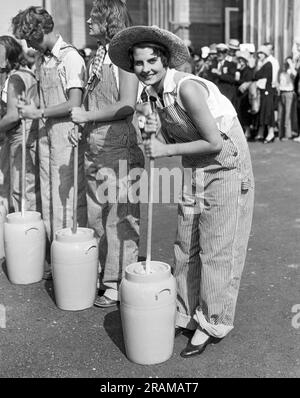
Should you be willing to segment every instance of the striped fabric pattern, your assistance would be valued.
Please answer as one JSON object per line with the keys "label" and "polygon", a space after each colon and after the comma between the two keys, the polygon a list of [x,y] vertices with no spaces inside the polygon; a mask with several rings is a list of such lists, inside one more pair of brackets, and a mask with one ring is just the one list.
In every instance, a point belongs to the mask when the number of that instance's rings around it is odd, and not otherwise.
{"label": "striped fabric pattern", "polygon": [[[192,178],[192,185],[198,189],[193,193],[183,193],[178,208],[178,219],[177,236],[174,248],[175,259],[174,270],[178,290],[177,305],[177,326],[194,329],[199,325],[211,335],[217,337],[224,337],[233,327],[235,311],[241,277],[245,262],[248,241],[251,227],[254,196],[254,184],[250,154],[243,131],[237,118],[235,118],[231,130],[225,134],[220,132],[223,138],[223,148],[218,155],[192,156],[182,156],[182,163],[185,168],[191,168],[192,173],[184,173]],[[201,137],[190,119],[181,107],[176,103],[162,109],[158,109],[162,124],[162,133],[168,143],[189,142],[201,139]]]}

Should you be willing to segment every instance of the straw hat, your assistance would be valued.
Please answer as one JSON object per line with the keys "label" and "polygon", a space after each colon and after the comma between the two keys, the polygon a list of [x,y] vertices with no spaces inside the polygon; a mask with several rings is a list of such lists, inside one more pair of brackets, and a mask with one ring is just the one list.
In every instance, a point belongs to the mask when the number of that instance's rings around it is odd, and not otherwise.
{"label": "straw hat", "polygon": [[209,48],[209,54],[217,54],[217,47],[216,43],[214,43],[210,45]]}
{"label": "straw hat", "polygon": [[243,59],[248,63],[250,59],[250,53],[247,51],[238,51],[236,52],[236,56],[237,58],[241,58]]}
{"label": "straw hat", "polygon": [[223,43],[218,43],[216,47],[217,51],[221,52],[225,52],[228,51],[228,47],[227,45]]}
{"label": "straw hat", "polygon": [[169,65],[170,68],[175,68],[185,63],[190,58],[190,54],[188,49],[184,42],[176,35],[166,30],[158,28],[157,26],[132,26],[121,31],[116,34],[111,41],[109,47],[109,56],[112,62],[123,70],[133,73],[131,69],[131,64],[128,52],[134,45],[143,42],[156,43],[165,47],[168,51],[170,56]]}
{"label": "straw hat", "polygon": [[240,44],[239,40],[235,39],[230,39],[228,43],[228,48],[234,50],[239,50],[240,48]]}
{"label": "straw hat", "polygon": [[268,47],[264,45],[262,45],[258,48],[257,53],[257,54],[262,53],[266,55],[268,57],[270,55],[270,51]]}
{"label": "straw hat", "polygon": [[240,51],[248,51],[251,55],[251,53],[255,53],[256,49],[255,50],[255,45],[252,43],[243,43],[241,44],[240,45]]}

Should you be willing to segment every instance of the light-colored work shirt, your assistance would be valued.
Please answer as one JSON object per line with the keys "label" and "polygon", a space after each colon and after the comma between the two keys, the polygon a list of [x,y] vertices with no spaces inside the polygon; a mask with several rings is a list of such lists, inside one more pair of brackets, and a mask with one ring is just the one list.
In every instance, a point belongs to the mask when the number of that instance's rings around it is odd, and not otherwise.
{"label": "light-colored work shirt", "polygon": [[[63,88],[66,93],[72,88],[79,88],[83,89],[85,85],[86,75],[86,68],[84,60],[77,51],[69,51],[63,58],[61,62],[57,65],[58,71],[60,75]],[[67,45],[60,34],[51,52],[54,57],[49,57],[45,55],[44,67],[49,68],[55,67],[59,57],[61,49]]]}
{"label": "light-colored work shirt", "polygon": [[[165,107],[172,105],[177,102],[184,111],[185,109],[178,94],[182,82],[187,79],[195,80],[204,86],[208,94],[207,101],[207,105],[213,116],[220,131],[225,133],[229,131],[237,114],[231,102],[223,95],[215,84],[207,80],[194,75],[188,75],[176,83],[174,79],[175,74],[178,73],[175,69],[167,69],[167,72],[164,81],[163,99]],[[157,99],[157,103],[158,107],[163,107],[155,91],[151,86],[147,86],[146,91],[149,96],[155,96]]]}

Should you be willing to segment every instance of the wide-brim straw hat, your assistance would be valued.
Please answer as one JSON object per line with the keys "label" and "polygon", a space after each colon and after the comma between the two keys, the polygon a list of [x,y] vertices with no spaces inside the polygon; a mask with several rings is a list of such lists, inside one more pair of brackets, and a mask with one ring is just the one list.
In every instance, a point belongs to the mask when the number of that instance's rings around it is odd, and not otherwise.
{"label": "wide-brim straw hat", "polygon": [[129,56],[129,50],[135,45],[140,43],[147,42],[161,45],[167,49],[170,57],[169,60],[169,67],[174,68],[178,67],[186,62],[191,57],[188,49],[184,42],[176,35],[166,30],[159,28],[156,26],[132,26],[119,32],[114,36],[109,45],[109,56],[112,62],[123,70],[133,73]]}
{"label": "wide-brim straw hat", "polygon": [[224,43],[218,43],[216,46],[217,52],[227,52],[228,50],[228,46]]}

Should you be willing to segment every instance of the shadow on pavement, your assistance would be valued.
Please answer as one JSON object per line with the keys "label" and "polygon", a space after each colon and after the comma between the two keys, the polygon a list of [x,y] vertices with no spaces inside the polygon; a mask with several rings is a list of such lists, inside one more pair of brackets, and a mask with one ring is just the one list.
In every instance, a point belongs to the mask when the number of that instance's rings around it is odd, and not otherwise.
{"label": "shadow on pavement", "polygon": [[113,342],[119,349],[124,355],[126,355],[125,350],[121,323],[120,312],[119,310],[108,313],[105,317],[103,325],[105,330],[106,330],[107,334]]}
{"label": "shadow on pavement", "polygon": [[6,261],[4,258],[2,265],[2,269],[4,273],[7,278],[8,279],[9,279],[8,277],[8,273],[7,268]]}
{"label": "shadow on pavement", "polygon": [[51,280],[45,280],[45,282],[44,286],[47,293],[55,305],[56,305],[56,303],[54,289],[53,281]]}

